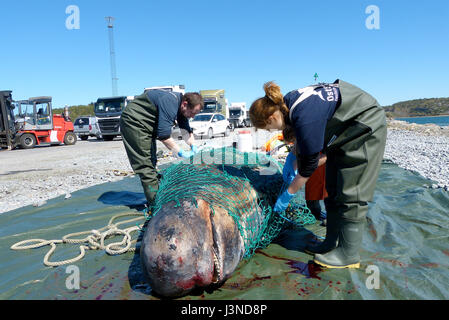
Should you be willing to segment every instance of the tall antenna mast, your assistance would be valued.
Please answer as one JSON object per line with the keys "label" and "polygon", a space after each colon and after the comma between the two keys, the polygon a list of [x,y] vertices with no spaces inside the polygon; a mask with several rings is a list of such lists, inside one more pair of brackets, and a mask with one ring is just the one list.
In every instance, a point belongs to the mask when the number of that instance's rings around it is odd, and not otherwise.
{"label": "tall antenna mast", "polygon": [[110,63],[111,67],[112,89],[112,96],[118,96],[117,80],[118,80],[116,73],[115,52],[114,47],[113,26],[113,22],[116,18],[109,16],[105,18],[108,23],[109,38],[110,50]]}

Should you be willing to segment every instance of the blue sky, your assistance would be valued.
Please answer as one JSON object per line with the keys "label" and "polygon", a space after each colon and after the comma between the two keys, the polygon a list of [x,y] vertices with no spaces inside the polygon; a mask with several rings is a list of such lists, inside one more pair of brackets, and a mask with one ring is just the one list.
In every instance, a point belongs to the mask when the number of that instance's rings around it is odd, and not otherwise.
{"label": "blue sky", "polygon": [[[0,90],[13,90],[13,98],[18,100],[34,96],[53,95],[54,107],[89,103],[100,97],[111,95],[109,44],[105,16],[116,17],[114,32],[119,95],[134,95],[142,93],[144,88],[150,86],[184,84],[188,92],[206,89],[225,89],[229,102],[250,102],[263,95],[263,82],[274,80],[281,86],[283,93],[314,83],[313,75],[318,72],[320,81],[331,82],[338,78],[350,82],[371,93],[383,106],[413,98],[449,97],[449,0],[408,1],[399,0],[293,1],[243,1],[225,0],[217,1],[173,1],[33,0],[2,1],[0,67]],[[66,7],[74,4],[80,9],[80,30],[66,29]],[[370,4],[379,7],[380,30],[369,30],[364,24],[369,15],[364,12]]]}

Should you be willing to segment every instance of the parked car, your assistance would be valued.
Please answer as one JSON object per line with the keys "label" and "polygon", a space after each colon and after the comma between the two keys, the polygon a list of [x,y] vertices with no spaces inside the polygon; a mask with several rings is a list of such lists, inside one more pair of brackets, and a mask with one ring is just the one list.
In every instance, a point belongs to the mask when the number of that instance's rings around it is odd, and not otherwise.
{"label": "parked car", "polygon": [[74,123],[74,130],[75,134],[77,134],[81,140],[86,140],[90,137],[96,137],[97,139],[101,139],[101,134],[97,120],[98,119],[94,116],[81,116],[76,119]]}
{"label": "parked car", "polygon": [[194,135],[200,137],[205,136],[210,139],[215,135],[222,134],[226,137],[230,134],[231,130],[229,121],[222,114],[214,113],[202,113],[195,116],[190,122],[190,126],[193,130]]}

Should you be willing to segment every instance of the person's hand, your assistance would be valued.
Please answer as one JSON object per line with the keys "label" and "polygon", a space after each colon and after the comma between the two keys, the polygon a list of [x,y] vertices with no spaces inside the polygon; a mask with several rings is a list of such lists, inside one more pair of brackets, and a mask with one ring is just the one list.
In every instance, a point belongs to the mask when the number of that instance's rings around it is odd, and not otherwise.
{"label": "person's hand", "polygon": [[290,185],[298,173],[298,171],[294,169],[294,164],[296,160],[296,156],[291,152],[290,152],[286,159],[283,170],[283,179],[286,184]]}
{"label": "person's hand", "polygon": [[193,156],[194,155],[193,151],[186,151],[182,149],[178,152],[178,156],[182,158],[186,158],[187,159]]}
{"label": "person's hand", "polygon": [[324,154],[320,154],[319,162],[318,163],[318,167],[323,165],[326,164],[327,160],[327,156]]}
{"label": "person's hand", "polygon": [[287,189],[285,192],[280,195],[274,207],[273,211],[276,212],[282,212],[286,210],[288,206],[290,201],[294,196],[294,194],[290,194]]}
{"label": "person's hand", "polygon": [[195,143],[195,139],[193,133],[190,133],[188,138],[186,139],[188,140],[185,140],[188,145],[193,146]]}
{"label": "person's hand", "polygon": [[198,147],[194,145],[191,145],[191,151],[192,151],[194,155],[198,153]]}

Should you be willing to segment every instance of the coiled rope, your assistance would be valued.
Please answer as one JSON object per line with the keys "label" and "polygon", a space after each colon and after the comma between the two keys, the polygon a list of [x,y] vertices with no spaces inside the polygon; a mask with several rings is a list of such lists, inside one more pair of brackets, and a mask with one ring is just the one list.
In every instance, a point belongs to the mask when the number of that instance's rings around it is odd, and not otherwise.
{"label": "coiled rope", "polygon": [[[120,214],[112,217],[109,221],[108,225],[100,229],[73,233],[63,236],[62,239],[54,240],[32,239],[21,241],[11,246],[11,250],[23,250],[39,248],[49,245],[52,246],[45,256],[43,261],[46,266],[55,267],[76,262],[82,259],[85,255],[86,250],[103,250],[110,255],[119,255],[128,252],[134,252],[136,248],[132,245],[137,242],[137,239],[132,239],[132,233],[141,230],[147,217],[146,213],[142,212]],[[57,248],[57,244],[80,244],[80,254],[75,258],[53,262],[49,259]],[[112,243],[105,245],[105,240],[120,235],[124,237],[121,241]],[[138,217],[114,223],[117,218],[136,216]],[[119,225],[134,223],[137,225],[123,229],[119,229]],[[88,235],[83,238],[75,238],[83,235]],[[142,222],[140,225],[137,224],[138,220]]]}

